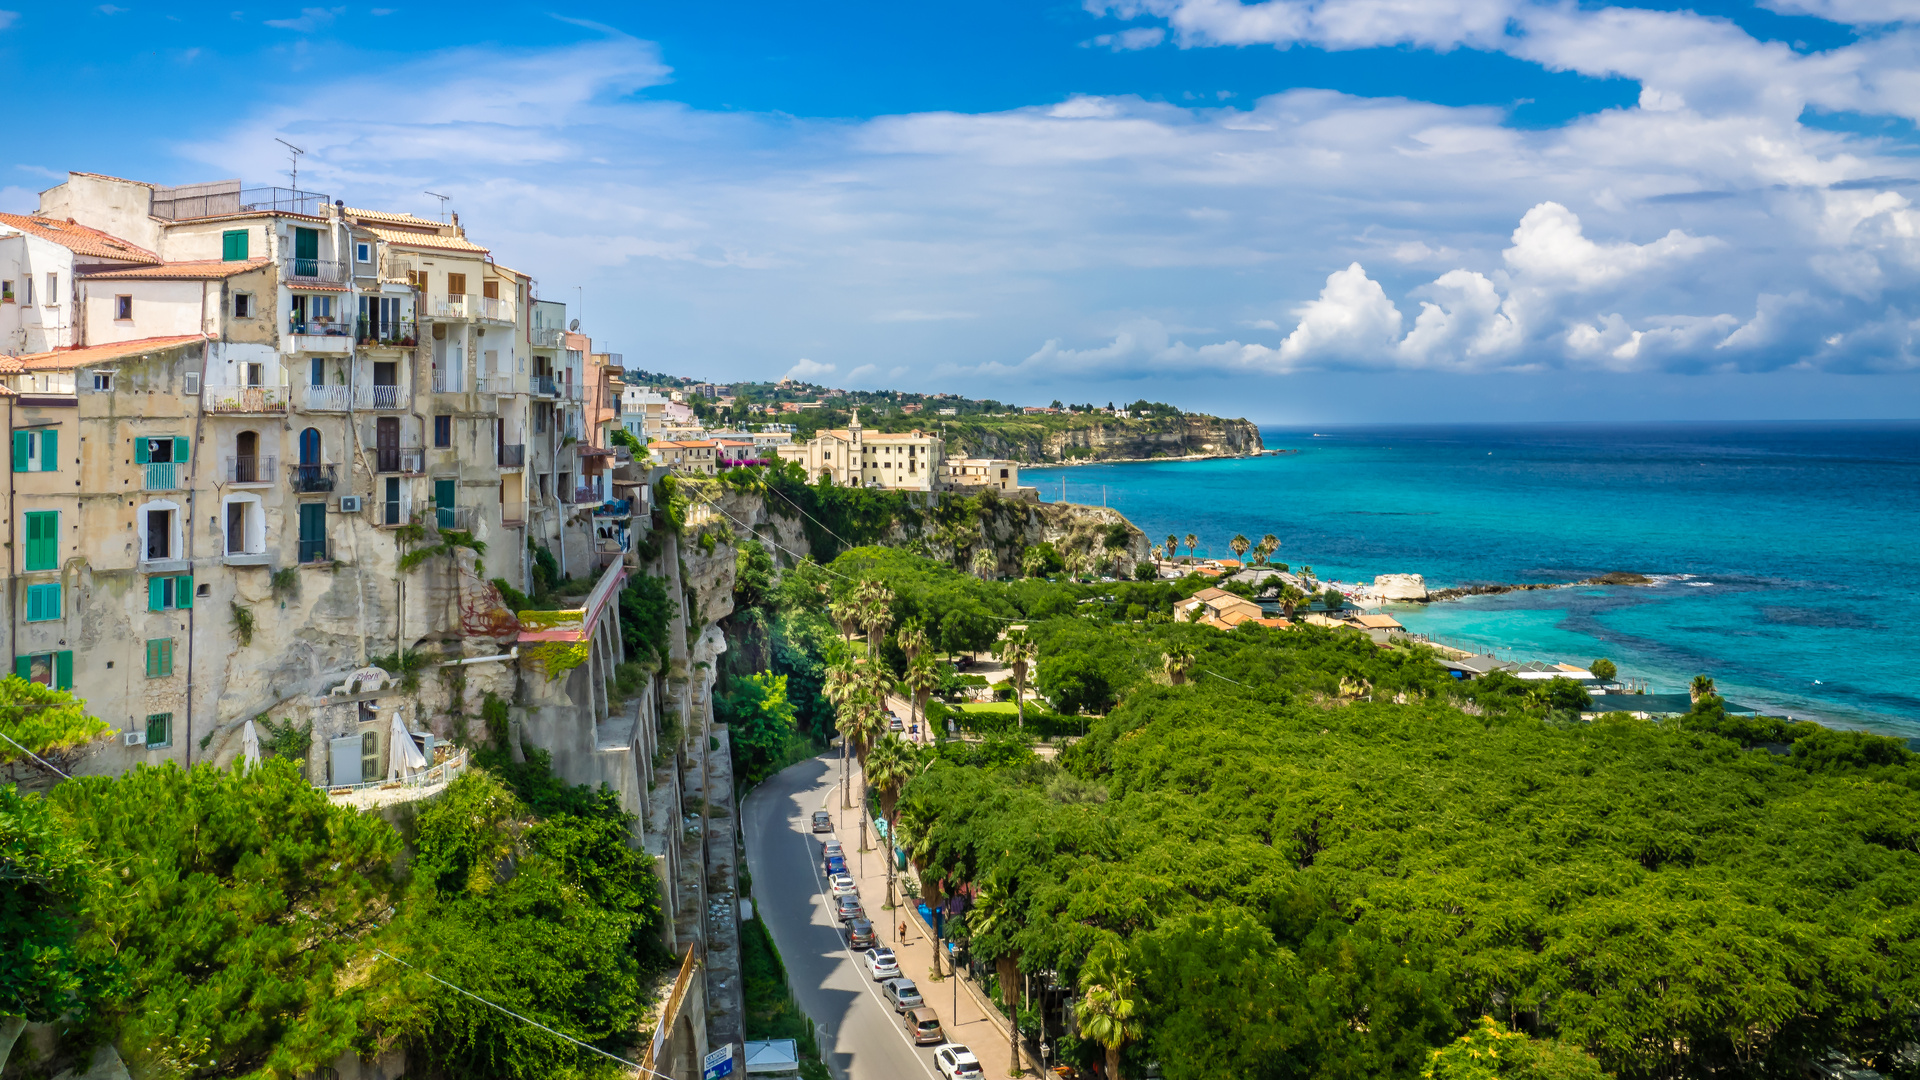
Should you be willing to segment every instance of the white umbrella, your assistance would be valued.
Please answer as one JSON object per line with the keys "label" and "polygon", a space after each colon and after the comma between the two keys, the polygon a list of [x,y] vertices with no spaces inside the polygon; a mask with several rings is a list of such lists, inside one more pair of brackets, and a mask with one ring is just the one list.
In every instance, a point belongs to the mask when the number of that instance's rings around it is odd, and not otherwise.
{"label": "white umbrella", "polygon": [[401,779],[407,772],[427,768],[426,759],[414,742],[412,737],[405,727],[401,711],[397,708],[393,714],[390,737],[388,780]]}
{"label": "white umbrella", "polygon": [[262,757],[258,733],[253,721],[249,719],[244,723],[243,732],[242,759],[247,762],[256,765],[260,763]]}

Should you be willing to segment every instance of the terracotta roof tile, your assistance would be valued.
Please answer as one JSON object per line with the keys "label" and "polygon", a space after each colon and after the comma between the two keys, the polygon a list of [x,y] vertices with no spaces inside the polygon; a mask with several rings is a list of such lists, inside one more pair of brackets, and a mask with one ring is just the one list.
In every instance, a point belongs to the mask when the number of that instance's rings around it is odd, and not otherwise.
{"label": "terracotta roof tile", "polygon": [[0,222],[72,250],[75,254],[138,263],[160,263],[158,255],[102,231],[78,224],[70,220],[60,221],[42,216],[0,213]]}
{"label": "terracotta roof tile", "polygon": [[227,278],[266,266],[269,260],[263,258],[241,261],[203,260],[170,262],[143,266],[117,268],[81,275],[84,280],[213,280]]}
{"label": "terracotta roof tile", "polygon": [[436,229],[446,227],[445,223],[423,218],[407,213],[392,213],[352,207],[346,207],[344,211],[348,218],[356,223],[365,221],[378,222],[382,221],[400,224],[414,225]]}
{"label": "terracotta roof tile", "polygon": [[362,225],[363,228],[390,244],[487,255],[489,249],[473,243],[463,237],[416,231],[410,229],[386,228],[370,225]]}
{"label": "terracotta roof tile", "polygon": [[102,345],[57,350],[0,361],[0,372],[45,371],[69,370],[91,365],[121,360],[131,356],[165,350],[205,341],[204,335],[195,334],[163,337],[154,337]]}

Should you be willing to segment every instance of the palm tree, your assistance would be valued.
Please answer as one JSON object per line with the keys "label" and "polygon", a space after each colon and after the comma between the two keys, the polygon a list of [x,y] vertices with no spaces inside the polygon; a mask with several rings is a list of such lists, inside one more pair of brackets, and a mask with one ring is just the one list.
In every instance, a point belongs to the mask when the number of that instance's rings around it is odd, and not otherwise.
{"label": "palm tree", "polygon": [[1702,698],[1716,693],[1715,682],[1711,677],[1703,674],[1694,677],[1690,685],[1690,699],[1692,703],[1697,705]]}
{"label": "palm tree", "polygon": [[1173,685],[1183,685],[1186,681],[1186,673],[1194,666],[1195,658],[1193,651],[1185,645],[1174,645],[1168,649],[1164,655],[1164,665]]}
{"label": "palm tree", "polygon": [[1021,568],[1024,575],[1028,577],[1039,577],[1045,568],[1046,562],[1045,553],[1036,545],[1026,547],[1021,556]]}
{"label": "palm tree", "polygon": [[1280,588],[1278,597],[1282,605],[1287,619],[1291,620],[1294,615],[1296,605],[1305,599],[1305,592],[1293,585],[1283,583]]}
{"label": "palm tree", "polygon": [[1267,533],[1262,537],[1261,545],[1264,550],[1260,560],[1264,562],[1280,549],[1281,543],[1275,534]]}
{"label": "palm tree", "polygon": [[1234,552],[1237,559],[1243,558],[1247,550],[1251,547],[1251,543],[1244,534],[1237,534],[1229,541],[1229,546]]}
{"label": "palm tree", "polygon": [[1011,668],[1013,676],[1018,727],[1024,729],[1024,714],[1023,693],[1029,667],[1037,657],[1037,645],[1022,632],[1014,631],[996,643],[996,648],[1003,662]]}
{"label": "palm tree", "polygon": [[1188,550],[1188,555],[1191,560],[1197,548],[1198,538],[1195,533],[1189,532],[1185,537],[1185,544]]}
{"label": "palm tree", "polygon": [[1121,1080],[1120,1063],[1122,1047],[1143,1037],[1143,1029],[1134,976],[1124,965],[1118,945],[1109,942],[1096,949],[1080,972],[1081,999],[1075,1010],[1082,1034],[1102,1045],[1106,1051],[1106,1080]]}
{"label": "palm tree", "polygon": [[[925,705],[932,691],[938,687],[941,681],[937,663],[931,654],[924,654],[916,657],[909,665],[904,680],[912,696],[912,703],[916,723],[925,723]],[[929,730],[929,743],[933,739]]]}
{"label": "palm tree", "polygon": [[859,604],[857,595],[832,602],[829,606],[829,614],[839,629],[842,637],[850,641],[855,628],[859,623]]}
{"label": "palm tree", "polygon": [[841,718],[849,712],[849,703],[861,688],[861,673],[850,658],[829,666],[824,678],[822,694],[836,707],[836,727],[841,729],[843,736],[842,788],[843,808],[849,805],[851,738],[845,738],[846,731],[841,725]]}
{"label": "palm tree", "polygon": [[897,643],[910,664],[931,647],[931,643],[922,623],[917,620],[904,625],[896,636]]}
{"label": "palm tree", "polygon": [[894,595],[891,589],[879,581],[869,580],[856,587],[856,594],[864,594],[858,608],[859,612],[858,621],[867,632],[869,655],[878,657],[881,639],[886,629],[892,624],[893,618],[890,608]]}
{"label": "palm tree", "polygon": [[1312,566],[1303,564],[1299,572],[1299,576],[1306,579],[1314,579],[1315,575]]}
{"label": "palm tree", "polygon": [[1158,563],[1164,559],[1164,550],[1161,546],[1156,544],[1151,549],[1151,556],[1154,562]]}
{"label": "palm tree", "polygon": [[[869,755],[866,766],[867,781],[879,790],[883,817],[888,826],[889,848],[898,846],[896,812],[899,796],[906,783],[919,769],[921,762],[914,749],[897,737],[887,735],[881,739]],[[887,854],[888,909],[895,907],[894,861],[890,849]]]}
{"label": "palm tree", "polygon": [[990,580],[993,572],[998,567],[998,559],[995,553],[991,548],[983,547],[975,555],[973,561],[973,572],[983,580]]}
{"label": "palm tree", "polygon": [[968,924],[976,941],[984,937],[992,944],[1002,1003],[1015,1022],[1009,1025],[1011,1065],[1008,1075],[1017,1077],[1022,1073],[1016,993],[1020,953],[1012,945],[1012,935],[1019,929],[1021,918],[1012,901],[1011,892],[996,876],[981,887],[968,914]]}
{"label": "palm tree", "polygon": [[1165,549],[1169,558],[1177,558],[1179,546],[1179,538],[1174,534],[1169,534],[1166,539]]}

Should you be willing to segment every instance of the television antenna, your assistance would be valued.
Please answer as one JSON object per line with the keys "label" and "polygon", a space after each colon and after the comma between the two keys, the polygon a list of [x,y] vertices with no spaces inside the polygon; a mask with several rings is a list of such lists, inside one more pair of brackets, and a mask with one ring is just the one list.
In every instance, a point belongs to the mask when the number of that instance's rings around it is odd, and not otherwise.
{"label": "television antenna", "polygon": [[441,201],[440,211],[443,223],[447,220],[446,205],[451,196],[427,191],[424,193]]}
{"label": "television antenna", "polygon": [[290,152],[291,171],[291,186],[293,190],[298,190],[297,174],[298,170],[298,158],[307,152],[284,139],[276,137],[275,141],[286,147]]}

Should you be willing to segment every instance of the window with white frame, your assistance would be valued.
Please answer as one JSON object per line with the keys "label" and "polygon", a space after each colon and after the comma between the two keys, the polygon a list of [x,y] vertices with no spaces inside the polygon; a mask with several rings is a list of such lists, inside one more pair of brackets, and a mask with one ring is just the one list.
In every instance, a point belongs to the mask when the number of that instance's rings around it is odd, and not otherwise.
{"label": "window with white frame", "polygon": [[92,376],[92,389],[97,392],[110,392],[112,388],[112,373],[104,371],[93,371]]}
{"label": "window with white frame", "polygon": [[114,297],[114,320],[119,321],[131,321],[132,315],[133,299],[131,295],[121,294]]}
{"label": "window with white frame", "polygon": [[356,257],[356,261],[360,263],[371,263],[372,248],[370,243],[366,242],[357,242],[355,246]]}
{"label": "window with white frame", "polygon": [[46,290],[42,301],[45,306],[57,306],[59,301],[58,273],[49,271],[46,275]]}

